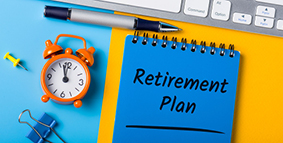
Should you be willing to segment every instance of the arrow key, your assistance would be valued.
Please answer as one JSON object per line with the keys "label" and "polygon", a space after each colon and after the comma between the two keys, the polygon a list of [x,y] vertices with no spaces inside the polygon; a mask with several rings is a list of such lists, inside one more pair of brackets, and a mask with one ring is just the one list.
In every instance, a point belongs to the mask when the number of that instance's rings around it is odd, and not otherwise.
{"label": "arrow key", "polygon": [[274,25],[274,19],[270,18],[266,18],[258,16],[256,16],[255,19],[255,26],[267,28],[272,28]]}
{"label": "arrow key", "polygon": [[271,7],[261,6],[257,6],[256,15],[270,17],[274,18],[275,16],[276,9]]}
{"label": "arrow key", "polygon": [[250,25],[252,20],[252,16],[248,14],[238,13],[234,13],[233,16],[233,22],[236,23],[248,25]]}

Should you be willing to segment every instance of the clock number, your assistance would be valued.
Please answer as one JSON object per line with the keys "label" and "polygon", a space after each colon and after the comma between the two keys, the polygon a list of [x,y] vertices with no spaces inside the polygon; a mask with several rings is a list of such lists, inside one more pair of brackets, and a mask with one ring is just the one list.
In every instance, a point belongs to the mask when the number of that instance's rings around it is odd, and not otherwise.
{"label": "clock number", "polygon": [[63,90],[62,93],[61,92],[60,97],[64,98],[65,96],[65,94]]}
{"label": "clock number", "polygon": [[84,85],[84,83],[83,79],[78,80],[80,81],[79,85],[82,86]]}
{"label": "clock number", "polygon": [[69,69],[71,69],[72,63],[70,62],[65,62],[66,67]]}
{"label": "clock number", "polygon": [[52,77],[52,75],[50,74],[47,75],[48,80],[50,80]]}

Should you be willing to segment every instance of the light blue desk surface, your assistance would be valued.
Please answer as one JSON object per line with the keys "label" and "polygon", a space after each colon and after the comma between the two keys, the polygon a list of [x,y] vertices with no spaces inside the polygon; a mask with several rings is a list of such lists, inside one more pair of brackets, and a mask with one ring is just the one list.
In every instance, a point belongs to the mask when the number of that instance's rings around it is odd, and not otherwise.
{"label": "light blue desk surface", "polygon": [[[106,71],[109,47],[111,35],[111,28],[71,22],[45,18],[43,15],[44,6],[47,5],[81,8],[99,11],[101,10],[60,3],[47,1],[33,0],[7,0],[1,1],[0,8],[0,86],[0,142],[32,142],[25,137],[31,128],[25,124],[20,124],[17,120],[20,113],[26,109],[30,109],[33,117],[38,118],[44,111],[58,122],[58,124],[55,129],[60,136],[67,142],[97,142],[98,133],[103,94]],[[45,41],[49,39],[54,42],[57,35],[62,33],[67,34],[72,34],[84,37],[87,42],[87,47],[93,46],[97,49],[94,55],[95,63],[90,69],[92,80],[89,91],[83,100],[83,106],[78,109],[71,105],[60,105],[53,102],[44,103],[40,100],[43,93],[40,83],[40,75],[42,68],[47,61],[43,59],[42,54],[45,48]],[[70,38],[60,38],[58,44],[65,48],[70,47],[75,51],[82,47],[82,41]],[[15,68],[10,61],[2,59],[6,52],[10,52],[13,56],[22,60],[22,65],[28,69],[28,72],[18,67]],[[47,138],[53,142],[61,142],[53,133]],[[27,120],[33,124],[35,123],[25,114],[22,119]],[[112,11],[103,11],[107,13]]]}

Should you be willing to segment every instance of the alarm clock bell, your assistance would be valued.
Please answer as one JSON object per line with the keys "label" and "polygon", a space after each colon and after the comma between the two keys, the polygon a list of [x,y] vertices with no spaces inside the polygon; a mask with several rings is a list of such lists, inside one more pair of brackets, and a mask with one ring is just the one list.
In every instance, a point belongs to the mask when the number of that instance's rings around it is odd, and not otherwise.
{"label": "alarm clock bell", "polygon": [[[54,44],[50,41],[52,40],[47,40],[45,43],[46,47],[43,53],[43,57],[44,59],[48,59],[54,57],[54,56],[63,52],[63,48],[61,46],[57,45],[58,39],[60,37],[71,37],[79,39],[81,39],[82,37],[77,36],[73,35],[65,34],[59,34]],[[84,49],[78,49],[76,52],[77,56],[82,60],[89,66],[92,66],[94,62],[93,53],[94,55],[95,49],[94,47],[90,47],[89,49],[86,49],[86,43],[83,39],[84,45]],[[68,52],[70,51],[65,51]]]}

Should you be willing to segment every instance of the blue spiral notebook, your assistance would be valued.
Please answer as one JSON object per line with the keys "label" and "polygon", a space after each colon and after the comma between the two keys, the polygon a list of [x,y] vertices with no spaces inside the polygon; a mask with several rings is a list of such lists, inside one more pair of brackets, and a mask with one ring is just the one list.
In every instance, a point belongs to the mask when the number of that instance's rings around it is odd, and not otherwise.
{"label": "blue spiral notebook", "polygon": [[187,44],[185,38],[180,42],[173,38],[173,41],[168,41],[164,35],[163,39],[142,37],[135,35],[130,35],[126,37],[123,60],[119,90],[113,137],[113,143],[206,143],[210,142],[221,143],[227,143],[231,142],[231,138],[237,86],[240,57],[240,53],[234,50],[234,46],[232,45],[225,49],[225,44],[220,44],[220,48],[216,48],[214,44],[206,45],[205,41],[197,45],[196,41],[192,41],[192,44]]}

